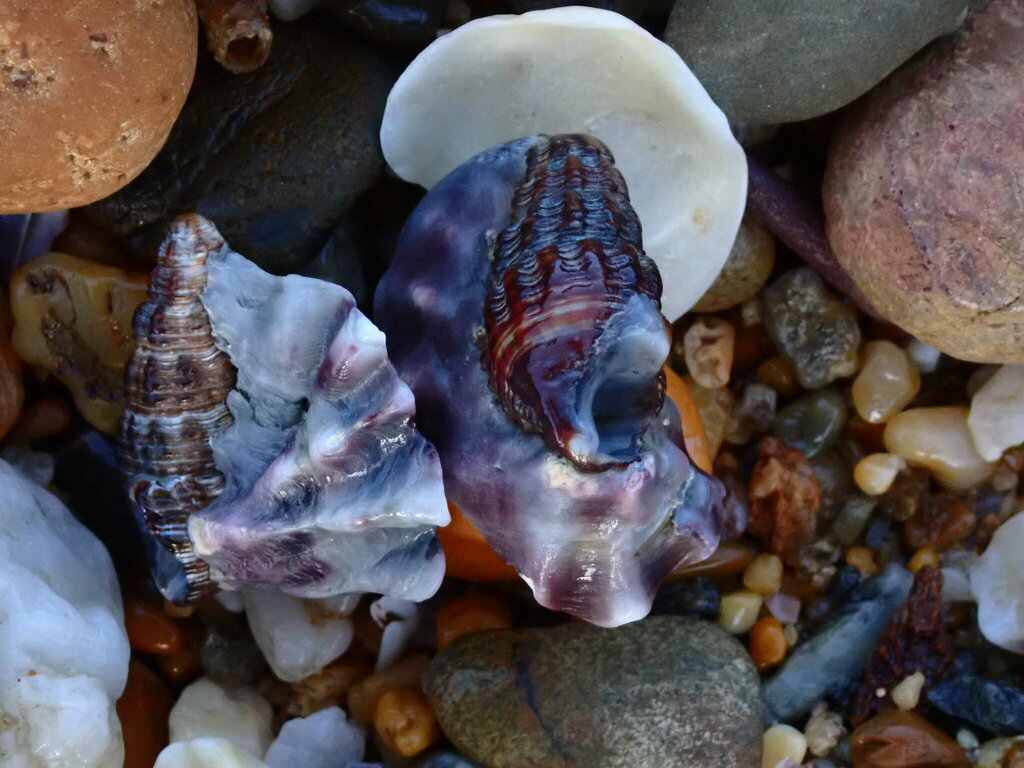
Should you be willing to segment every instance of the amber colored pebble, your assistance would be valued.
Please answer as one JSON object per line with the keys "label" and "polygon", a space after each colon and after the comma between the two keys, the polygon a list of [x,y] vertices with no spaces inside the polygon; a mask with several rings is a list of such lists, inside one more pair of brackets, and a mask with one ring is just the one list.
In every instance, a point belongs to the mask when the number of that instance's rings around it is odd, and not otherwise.
{"label": "amber colored pebble", "polygon": [[879,568],[875,561],[873,552],[868,547],[852,547],[845,552],[845,560],[847,564],[855,568],[865,577],[869,577],[878,574]]}
{"label": "amber colored pebble", "polygon": [[353,685],[349,690],[347,699],[349,714],[361,723],[366,724],[373,722],[378,702],[384,692],[398,688],[407,687],[420,688],[422,676],[430,660],[429,655],[417,653],[405,657],[389,668],[375,673]]}
{"label": "amber colored pebble", "polygon": [[750,653],[758,670],[763,671],[777,666],[785,659],[788,648],[785,631],[781,623],[775,618],[771,616],[766,616],[757,621],[751,630],[749,639]]}
{"label": "amber colored pebble", "polygon": [[800,386],[793,367],[788,361],[781,357],[775,356],[764,361],[757,367],[757,375],[760,380],[774,389],[782,396],[791,397],[799,392]]}
{"label": "amber colored pebble", "polygon": [[161,679],[139,660],[132,658],[129,664],[126,688],[115,707],[122,726],[125,754],[123,768],[152,768],[159,753],[169,743],[168,720],[171,704],[171,696]]}
{"label": "amber colored pebble", "polygon": [[173,683],[180,685],[188,684],[198,678],[202,673],[202,665],[198,652],[192,648],[182,647],[174,651],[158,656],[158,663],[166,679]]}
{"label": "amber colored pebble", "polygon": [[712,453],[698,407],[684,381],[669,366],[663,366],[666,379],[666,396],[670,398],[680,414],[683,437],[687,453],[691,459],[699,468],[708,473],[712,472],[713,462]]}
{"label": "amber colored pebble", "polygon": [[962,747],[948,735],[934,726],[921,716],[912,711],[897,710],[882,713],[863,723],[851,735],[850,742],[853,768],[970,768],[971,763]]}
{"label": "amber colored pebble", "polygon": [[71,421],[75,416],[75,412],[70,403],[62,397],[48,395],[28,404],[6,438],[13,443],[30,443],[35,440],[41,440],[58,435],[71,425]]}
{"label": "amber colored pebble", "polygon": [[343,699],[354,685],[370,676],[372,669],[368,661],[360,661],[347,658],[342,662],[328,666],[320,671],[292,685],[292,698],[288,706],[288,714],[300,717],[306,717],[328,706],[344,704]]}
{"label": "amber colored pebble", "polygon": [[939,551],[944,550],[968,537],[974,530],[977,525],[976,515],[967,501],[951,494],[939,493],[925,498],[918,513],[904,523],[904,538],[908,546],[914,549],[929,548]]}
{"label": "amber colored pebble", "polygon": [[674,570],[666,580],[671,582],[703,576],[714,578],[721,578],[742,573],[752,560],[752,552],[746,547],[736,542],[723,542],[711,557],[700,562],[681,566]]}
{"label": "amber colored pebble", "polygon": [[180,630],[176,623],[163,612],[162,607],[131,596],[125,598],[125,624],[131,648],[140,652],[156,654],[169,654],[179,650],[183,644]]}
{"label": "amber colored pebble", "polygon": [[474,593],[452,601],[439,609],[436,616],[438,647],[442,649],[461,636],[492,629],[504,629],[513,627],[511,610],[505,601],[496,596]]}
{"label": "amber colored pebble", "polygon": [[923,568],[928,567],[938,568],[942,558],[935,550],[929,547],[924,547],[916,551],[910,559],[907,566],[911,573],[915,574]]}
{"label": "amber colored pebble", "polygon": [[374,726],[383,743],[388,747],[404,757],[412,757],[424,751],[440,738],[440,729],[433,712],[423,693],[418,688],[408,687],[389,690],[380,697],[374,714]]}
{"label": "amber colored pebble", "polygon": [[867,453],[882,453],[886,452],[883,436],[885,429],[885,423],[871,424],[855,413],[848,420],[846,424],[847,433],[859,443]]}

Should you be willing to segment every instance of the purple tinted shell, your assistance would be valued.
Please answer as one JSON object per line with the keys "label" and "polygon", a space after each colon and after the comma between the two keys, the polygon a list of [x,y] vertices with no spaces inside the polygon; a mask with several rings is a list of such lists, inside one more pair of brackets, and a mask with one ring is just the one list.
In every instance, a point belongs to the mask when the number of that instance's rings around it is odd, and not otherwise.
{"label": "purple tinted shell", "polygon": [[[408,221],[375,298],[375,320],[387,335],[389,356],[417,398],[417,426],[439,451],[447,492],[502,557],[516,567],[541,604],[604,626],[614,626],[646,616],[659,583],[676,566],[705,559],[717,548],[721,529],[721,484],[692,465],[685,451],[678,412],[667,397],[640,439],[634,459],[599,471],[585,471],[548,446],[540,434],[524,432],[508,415],[492,389],[482,357],[485,309],[496,239],[512,222],[514,194],[525,178],[527,153],[539,140],[531,136],[479,153],[442,180],[423,200]],[[617,356],[638,349],[667,349],[667,338],[656,302],[638,293],[619,322],[610,324]],[[596,365],[615,365],[622,357],[596,357]],[[631,344],[619,343],[631,334]]]}

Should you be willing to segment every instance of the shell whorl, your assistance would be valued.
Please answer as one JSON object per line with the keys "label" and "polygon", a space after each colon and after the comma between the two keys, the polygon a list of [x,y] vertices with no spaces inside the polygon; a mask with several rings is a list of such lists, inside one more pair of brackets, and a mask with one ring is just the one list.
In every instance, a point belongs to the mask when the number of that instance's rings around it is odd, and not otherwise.
{"label": "shell whorl", "polygon": [[224,478],[215,465],[209,437],[232,422],[225,401],[234,384],[236,374],[226,354],[216,348],[208,316],[199,298],[206,284],[206,256],[227,247],[212,224],[196,214],[176,218],[158,253],[156,268],[151,273],[147,298],[133,317],[136,346],[125,371],[126,407],[119,434],[119,457],[128,481],[129,495],[143,524],[161,546],[173,554],[185,571],[185,590],[160,585],[168,598],[177,602],[190,602],[215,589],[206,564],[196,556],[187,531],[188,516],[208,506],[224,489]]}
{"label": "shell whorl", "polygon": [[494,391],[509,417],[525,431],[542,434],[547,444],[583,470],[596,471],[625,464],[635,458],[641,436],[660,407],[664,393],[664,338],[645,343],[635,331],[664,336],[665,326],[660,311],[661,279],[654,262],[643,253],[640,221],[629,201],[626,185],[607,147],[595,139],[581,135],[541,136],[526,154],[526,177],[516,189],[512,202],[512,220],[497,239],[485,308],[486,344],[485,364]]}

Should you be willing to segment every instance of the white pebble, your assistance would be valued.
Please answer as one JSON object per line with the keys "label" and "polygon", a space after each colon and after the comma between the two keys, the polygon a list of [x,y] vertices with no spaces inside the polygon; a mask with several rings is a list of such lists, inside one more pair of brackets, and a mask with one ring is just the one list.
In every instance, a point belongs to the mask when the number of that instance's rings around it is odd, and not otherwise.
{"label": "white pebble", "polygon": [[102,544],[51,494],[6,463],[0,460],[0,765],[12,768],[109,768],[122,765],[123,755],[121,728],[113,706],[125,686],[130,651],[124,627],[120,593],[112,563]]}
{"label": "white pebble", "polygon": [[991,643],[1016,653],[1024,653],[1024,545],[1024,514],[1018,513],[1002,524],[996,531],[986,550],[971,567],[969,573],[971,591],[978,604],[978,621],[981,632]]}
{"label": "white pebble", "polygon": [[941,358],[942,354],[940,350],[916,339],[912,339],[907,346],[907,351],[920,372],[923,374],[929,374],[935,371]]}
{"label": "white pebble", "polygon": [[256,642],[274,673],[285,682],[295,682],[318,672],[341,655],[350,645],[353,633],[352,624],[349,615],[358,603],[359,595],[344,596],[322,600],[296,598],[279,592],[247,590],[242,593],[250,628]]}
{"label": "white pebble", "polygon": [[229,739],[214,737],[205,737],[171,744],[163,749],[154,764],[154,768],[266,768],[266,763],[241,750]]}
{"label": "white pebble", "polygon": [[917,670],[916,672],[908,676],[894,686],[891,694],[892,698],[898,709],[903,710],[913,710],[919,702],[920,696],[925,680],[924,674]]}
{"label": "white pebble", "polygon": [[784,760],[789,759],[798,765],[802,763],[807,751],[807,740],[803,733],[794,727],[783,724],[776,724],[765,731],[763,738],[763,750],[761,768],[777,768]]}
{"label": "white pebble", "polygon": [[979,454],[988,461],[997,461],[1006,449],[1024,443],[1024,365],[1004,365],[976,392],[971,402],[967,425]]}
{"label": "white pebble", "polygon": [[418,603],[387,596],[383,596],[370,604],[370,615],[383,630],[375,671],[381,671],[391,666],[405,653],[420,623]]}
{"label": "white pebble", "polygon": [[366,739],[363,728],[353,720],[348,720],[344,712],[338,707],[330,707],[305,718],[295,718],[284,723],[278,736],[266,753],[265,761],[269,768],[336,768],[362,760],[365,751]]}
{"label": "white pebble", "polygon": [[184,689],[171,711],[169,719],[170,739],[172,743],[212,737],[227,739],[243,752],[261,759],[272,741],[272,712],[270,704],[254,690],[247,688],[228,690],[221,687],[208,678],[201,678]]}

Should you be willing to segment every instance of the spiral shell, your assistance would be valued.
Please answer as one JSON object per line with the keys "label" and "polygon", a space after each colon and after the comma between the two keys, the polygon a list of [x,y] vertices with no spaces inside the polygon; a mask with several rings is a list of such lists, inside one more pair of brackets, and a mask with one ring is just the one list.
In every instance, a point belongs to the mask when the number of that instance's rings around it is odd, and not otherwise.
{"label": "spiral shell", "polygon": [[119,459],[128,479],[128,492],[141,522],[159,544],[174,556],[183,567],[185,582],[173,577],[158,585],[169,600],[189,603],[214,589],[207,564],[197,558],[188,534],[188,516],[208,506],[224,489],[225,479],[216,466],[209,439],[232,422],[225,400],[235,381],[235,372],[227,356],[215,346],[208,316],[199,298],[207,283],[206,257],[227,247],[213,225],[198,215],[178,217],[161,247],[149,284],[148,298],[139,308],[133,321],[137,345],[125,372],[126,409],[122,419],[119,437]]}
{"label": "spiral shell", "polygon": [[584,470],[597,471],[635,460],[641,435],[660,407],[664,393],[663,359],[647,352],[628,332],[637,325],[659,325],[660,276],[653,262],[643,253],[640,222],[629,201],[626,185],[608,149],[598,140],[582,135],[541,136],[526,154],[526,174],[512,198],[512,221],[498,237],[485,309],[488,352],[486,361],[492,386],[509,417],[525,431],[542,434],[547,444]]}

